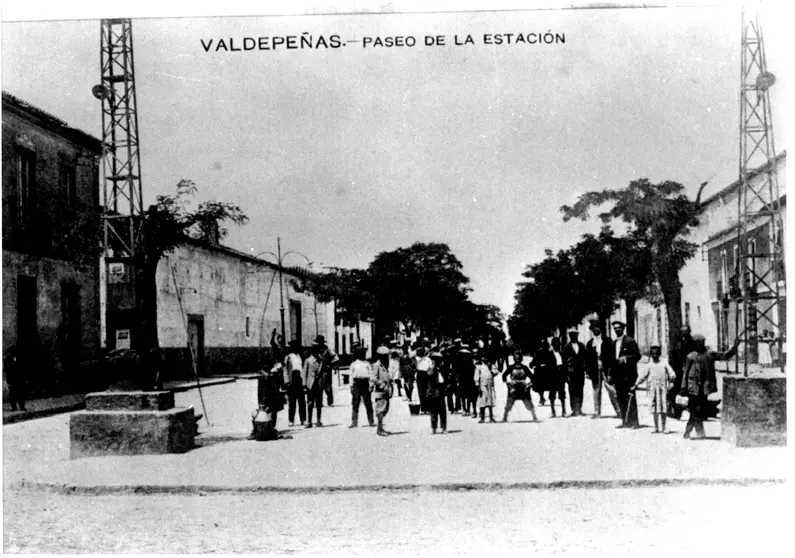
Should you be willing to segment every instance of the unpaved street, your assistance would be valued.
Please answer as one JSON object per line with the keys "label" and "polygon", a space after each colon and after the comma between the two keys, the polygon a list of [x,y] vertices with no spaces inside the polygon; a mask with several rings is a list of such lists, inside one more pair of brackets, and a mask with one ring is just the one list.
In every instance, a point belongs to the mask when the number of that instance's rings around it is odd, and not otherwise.
{"label": "unpaved street", "polygon": [[624,554],[689,556],[703,550],[713,556],[780,555],[786,539],[785,489],[779,484],[771,485],[588,490],[584,489],[479,492],[356,492],[313,494],[106,495],[100,496],[67,495],[36,491],[6,491],[4,506],[4,548],[7,553],[329,553],[435,553],[449,551],[478,554],[506,551],[592,556]]}

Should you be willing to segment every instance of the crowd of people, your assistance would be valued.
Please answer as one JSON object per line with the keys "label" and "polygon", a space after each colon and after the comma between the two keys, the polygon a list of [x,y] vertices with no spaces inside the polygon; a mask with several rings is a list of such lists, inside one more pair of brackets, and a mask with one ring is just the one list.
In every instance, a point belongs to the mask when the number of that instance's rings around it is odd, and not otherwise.
{"label": "crowd of people", "polygon": [[[636,392],[643,384],[648,384],[650,409],[654,420],[654,433],[666,432],[666,416],[679,417],[683,405],[690,411],[684,436],[688,439],[693,431],[704,437],[703,421],[709,414],[711,394],[717,392],[714,361],[729,358],[736,352],[739,340],[724,354],[707,350],[703,335],[691,335],[688,327],[683,329],[675,363],[662,362],[660,346],[651,346],[648,362],[641,364],[641,354],[637,342],[625,334],[626,326],[621,320],[612,321],[613,338],[604,335],[599,321],[590,322],[592,337],[587,344],[580,343],[577,329],[568,330],[568,342],[562,346],[559,338],[542,339],[526,365],[523,351],[517,346],[509,359],[506,346],[498,341],[478,340],[468,344],[461,339],[433,344],[426,338],[400,346],[396,340],[385,339],[375,350],[372,361],[366,359],[367,347],[355,345],[349,374],[352,403],[350,428],[358,428],[360,407],[364,406],[369,426],[376,427],[377,436],[389,436],[384,423],[393,397],[405,397],[412,413],[430,415],[431,433],[447,433],[447,414],[459,414],[484,422],[496,422],[493,408],[497,405],[495,379],[500,376],[508,389],[501,421],[506,422],[515,403],[519,400],[531,414],[533,423],[538,421],[532,395],[536,392],[540,406],[549,404],[552,417],[582,417],[586,379],[593,397],[594,418],[602,417],[602,397],[605,390],[621,428],[639,428]],[[287,403],[289,424],[294,427],[297,408],[300,424],[307,428],[320,427],[324,395],[328,405],[333,405],[332,371],[338,359],[319,334],[304,356],[300,344],[294,340],[285,348],[276,335],[273,346],[276,363],[264,376],[259,396],[261,408],[269,411],[273,423],[271,437],[278,437],[275,427],[277,414]]]}

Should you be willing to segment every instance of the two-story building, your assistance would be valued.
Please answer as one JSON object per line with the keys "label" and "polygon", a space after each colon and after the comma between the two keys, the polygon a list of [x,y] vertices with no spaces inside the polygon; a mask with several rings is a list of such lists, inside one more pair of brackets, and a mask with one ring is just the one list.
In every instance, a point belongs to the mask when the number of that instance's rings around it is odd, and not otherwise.
{"label": "two-story building", "polygon": [[2,173],[3,327],[3,350],[15,344],[29,358],[28,387],[35,392],[79,388],[80,380],[77,376],[80,362],[95,357],[99,347],[99,250],[101,219],[99,196],[99,159],[101,155],[101,142],[97,138],[69,126],[62,120],[3,91],[2,98]]}

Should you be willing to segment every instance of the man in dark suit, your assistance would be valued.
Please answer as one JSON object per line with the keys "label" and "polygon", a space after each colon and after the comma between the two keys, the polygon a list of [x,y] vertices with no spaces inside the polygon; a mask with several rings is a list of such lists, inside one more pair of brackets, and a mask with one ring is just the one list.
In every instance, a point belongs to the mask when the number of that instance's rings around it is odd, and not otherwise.
{"label": "man in dark suit", "polygon": [[[592,385],[594,401],[594,414],[592,418],[599,418],[601,414],[602,388],[604,379],[609,372],[613,358],[613,348],[611,338],[603,336],[601,327],[597,320],[592,320],[590,327],[593,337],[586,345],[586,373]],[[610,391],[609,393],[616,415],[620,414],[617,402]]]}
{"label": "man in dark suit", "polygon": [[622,422],[617,428],[635,428],[639,426],[637,412],[637,403],[631,400],[631,390],[637,379],[637,364],[640,359],[640,352],[637,344],[634,339],[625,335],[625,323],[621,321],[612,322],[615,335],[613,342],[613,355],[616,359],[612,362],[609,381],[615,386]]}
{"label": "man in dark suit", "polygon": [[582,407],[585,372],[586,350],[584,345],[578,341],[579,332],[575,329],[568,331],[569,341],[564,347],[563,352],[563,360],[566,368],[570,402],[571,408],[571,416],[583,416]]}

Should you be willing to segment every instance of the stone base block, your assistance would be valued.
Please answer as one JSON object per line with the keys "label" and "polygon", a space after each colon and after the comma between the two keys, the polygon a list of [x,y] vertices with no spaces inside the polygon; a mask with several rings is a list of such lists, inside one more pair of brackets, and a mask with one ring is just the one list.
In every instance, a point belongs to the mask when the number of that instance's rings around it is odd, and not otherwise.
{"label": "stone base block", "polygon": [[182,453],[194,448],[195,427],[194,412],[192,408],[176,408],[162,411],[80,411],[72,414],[70,421],[70,455],[72,459],[95,456]]}
{"label": "stone base block", "polygon": [[722,439],[728,442],[735,447],[751,447],[774,446],[786,445],[786,429],[776,428],[772,428],[763,424],[733,424],[722,427]]}
{"label": "stone base block", "polygon": [[749,377],[727,376],[723,378],[722,410],[721,414],[722,430],[722,439],[738,447],[753,447],[775,445],[786,445],[787,422],[786,417],[786,376],[753,376]]}
{"label": "stone base block", "polygon": [[175,405],[173,391],[105,391],[86,394],[86,411],[120,410],[155,410],[162,411],[172,409]]}

